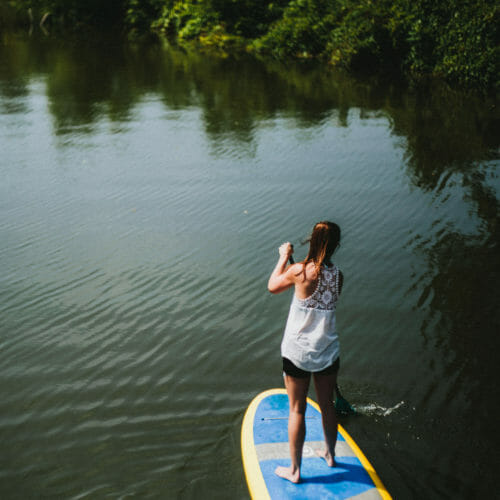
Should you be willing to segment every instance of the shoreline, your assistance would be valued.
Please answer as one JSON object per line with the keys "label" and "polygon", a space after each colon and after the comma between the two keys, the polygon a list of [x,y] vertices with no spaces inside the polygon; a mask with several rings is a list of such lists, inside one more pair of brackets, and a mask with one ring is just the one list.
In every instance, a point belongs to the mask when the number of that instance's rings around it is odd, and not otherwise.
{"label": "shoreline", "polygon": [[56,0],[41,0],[35,10],[28,0],[12,0],[9,5],[0,7],[0,26],[4,32],[16,27],[22,27],[31,33],[38,31],[48,36],[66,36],[70,33],[99,30],[116,32],[131,40],[158,38],[197,50],[210,51],[223,57],[239,53],[250,53],[256,57],[277,60],[283,63],[312,60],[323,66],[342,70],[354,75],[390,74],[414,84],[431,79],[444,81],[450,88],[486,94],[497,94],[500,89],[500,48],[498,44],[500,33],[500,6],[487,2],[454,0],[445,6],[427,4],[422,0],[417,0],[409,5],[404,2],[359,3],[352,0],[339,0],[326,4],[312,0],[280,0],[273,2],[250,0],[227,3],[213,1],[199,2],[192,0],[146,0],[142,2],[127,0],[111,0],[106,8],[78,1],[70,6]]}

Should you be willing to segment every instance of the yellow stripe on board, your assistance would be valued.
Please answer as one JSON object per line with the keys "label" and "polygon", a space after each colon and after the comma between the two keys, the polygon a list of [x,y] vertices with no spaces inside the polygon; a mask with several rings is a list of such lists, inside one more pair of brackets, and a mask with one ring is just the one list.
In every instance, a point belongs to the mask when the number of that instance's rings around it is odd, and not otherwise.
{"label": "yellow stripe on board", "polygon": [[[349,445],[363,466],[370,476],[383,500],[392,500],[391,496],[386,489],[375,470],[362,451],[343,427],[338,423],[338,430],[342,436]],[[319,405],[309,398],[307,398],[308,402],[321,413]]]}
{"label": "yellow stripe on board", "polygon": [[254,441],[253,428],[254,419],[257,408],[261,401],[268,396],[275,394],[282,394],[287,392],[282,389],[272,389],[259,394],[253,399],[244,415],[241,434],[241,438],[242,456],[245,475],[251,498],[254,500],[270,500],[270,496],[268,490],[261,472]]}

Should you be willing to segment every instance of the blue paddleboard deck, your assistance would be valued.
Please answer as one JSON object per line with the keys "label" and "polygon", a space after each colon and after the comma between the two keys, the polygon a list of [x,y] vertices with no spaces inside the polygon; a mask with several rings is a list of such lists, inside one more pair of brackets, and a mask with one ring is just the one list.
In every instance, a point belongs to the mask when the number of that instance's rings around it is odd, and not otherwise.
{"label": "blue paddleboard deck", "polygon": [[294,484],[277,476],[274,472],[277,466],[290,466],[290,459],[288,437],[288,421],[289,405],[285,389],[271,389],[258,395],[249,406],[244,418],[242,428],[242,448],[243,462],[247,481],[252,498],[256,500],[273,499],[343,499],[354,498],[358,500],[387,499],[391,498],[372,467],[357,445],[340,425],[336,448],[336,467],[332,468],[328,467],[324,459],[318,457],[316,451],[325,449],[320,412],[318,405],[309,399],[306,412],[306,433],[301,470],[301,483]]}

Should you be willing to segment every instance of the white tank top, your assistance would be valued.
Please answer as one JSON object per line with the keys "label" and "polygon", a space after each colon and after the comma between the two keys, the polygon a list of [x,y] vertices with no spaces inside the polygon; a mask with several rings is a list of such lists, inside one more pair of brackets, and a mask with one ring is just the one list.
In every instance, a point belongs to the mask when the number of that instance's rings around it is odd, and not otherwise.
{"label": "white tank top", "polygon": [[333,265],[328,267],[324,266],[321,267],[316,290],[307,299],[298,299],[294,293],[281,346],[281,355],[303,370],[312,372],[324,370],[339,358],[339,342],[336,327],[336,318],[335,314],[337,301],[339,297],[339,269]]}

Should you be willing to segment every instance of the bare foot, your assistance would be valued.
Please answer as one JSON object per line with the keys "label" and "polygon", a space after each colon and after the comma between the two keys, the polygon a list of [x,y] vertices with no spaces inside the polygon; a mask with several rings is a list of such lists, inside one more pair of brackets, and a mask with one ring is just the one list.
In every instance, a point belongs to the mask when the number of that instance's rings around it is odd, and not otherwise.
{"label": "bare foot", "polygon": [[299,483],[300,481],[300,471],[298,468],[296,471],[292,472],[292,468],[290,467],[286,467],[280,466],[275,469],[275,474],[282,478],[286,479],[292,482],[293,483]]}
{"label": "bare foot", "polygon": [[335,467],[336,465],[335,461],[335,457],[332,457],[330,453],[326,450],[316,450],[316,453],[319,457],[324,459],[329,467]]}

